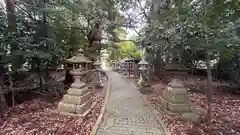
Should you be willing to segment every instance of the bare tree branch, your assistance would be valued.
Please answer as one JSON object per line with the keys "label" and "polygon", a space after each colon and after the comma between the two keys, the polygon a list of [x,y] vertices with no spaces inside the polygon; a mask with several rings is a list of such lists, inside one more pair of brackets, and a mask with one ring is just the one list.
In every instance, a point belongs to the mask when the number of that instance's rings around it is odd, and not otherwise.
{"label": "bare tree branch", "polygon": [[138,3],[139,7],[146,19],[149,24],[151,21],[148,15],[145,10],[145,8],[141,5],[141,1],[140,0],[136,0]]}

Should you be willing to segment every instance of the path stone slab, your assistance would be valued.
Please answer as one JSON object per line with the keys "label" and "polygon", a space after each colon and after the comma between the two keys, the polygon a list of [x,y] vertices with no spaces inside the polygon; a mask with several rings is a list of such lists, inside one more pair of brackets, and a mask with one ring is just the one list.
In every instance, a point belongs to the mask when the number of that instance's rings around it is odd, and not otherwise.
{"label": "path stone slab", "polygon": [[125,80],[122,76],[115,72],[109,71],[107,73],[112,80],[112,86],[105,114],[104,115],[104,119],[99,129],[98,130],[96,135],[166,135],[161,124],[157,121],[154,115],[150,109],[146,106],[143,100],[140,95],[139,91],[135,85],[127,80]]}

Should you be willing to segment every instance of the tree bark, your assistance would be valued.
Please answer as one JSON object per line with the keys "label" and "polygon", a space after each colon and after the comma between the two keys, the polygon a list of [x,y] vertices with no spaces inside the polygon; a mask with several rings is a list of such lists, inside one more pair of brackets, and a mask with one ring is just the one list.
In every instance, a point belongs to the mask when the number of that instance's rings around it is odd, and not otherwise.
{"label": "tree bark", "polygon": [[9,82],[10,84],[9,89],[12,93],[12,107],[16,106],[15,105],[15,90],[13,88],[13,80],[11,74],[9,74]]}
{"label": "tree bark", "polygon": [[160,69],[164,66],[163,63],[164,63],[162,59],[162,55],[160,54],[163,54],[159,51],[157,51],[156,54],[156,56],[153,61],[155,62],[153,62],[154,64],[154,75],[158,77],[160,77]]}
{"label": "tree bark", "polygon": [[[0,125],[3,121],[3,110],[5,109],[6,103],[3,92],[1,92],[0,95]],[[3,90],[2,88],[1,90]]]}
{"label": "tree bark", "polygon": [[[16,30],[16,23],[15,8],[15,0],[5,0],[6,7],[7,13],[8,27],[8,31],[9,35],[15,34],[14,33]],[[16,44],[11,44],[11,51],[16,49]]]}
{"label": "tree bark", "polygon": [[207,86],[208,88],[206,92],[207,100],[207,104],[208,108],[207,113],[207,118],[209,125],[211,122],[212,112],[212,108],[211,104],[212,100],[212,75],[210,63],[210,57],[208,53],[206,63],[207,67],[207,71],[208,81]]}
{"label": "tree bark", "polygon": [[[15,0],[5,0],[6,8],[7,12],[8,28],[8,33],[10,37],[14,37],[11,35],[15,34],[16,30],[16,22],[15,5]],[[16,72],[17,70],[20,66],[21,57],[16,56],[12,55],[10,56],[12,56],[11,63],[11,67],[13,72]],[[10,52],[12,52],[18,49],[17,43],[14,42],[14,40],[15,39],[8,39],[13,41],[13,42],[10,43]]]}
{"label": "tree bark", "polygon": [[15,0],[5,0],[6,7],[7,13],[8,26],[9,32],[15,32],[16,30],[16,22],[15,7]]}

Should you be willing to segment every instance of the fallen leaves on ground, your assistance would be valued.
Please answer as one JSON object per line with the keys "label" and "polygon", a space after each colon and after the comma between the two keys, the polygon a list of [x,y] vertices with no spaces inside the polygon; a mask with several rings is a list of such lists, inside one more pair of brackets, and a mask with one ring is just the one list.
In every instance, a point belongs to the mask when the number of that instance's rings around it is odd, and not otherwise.
{"label": "fallen leaves on ground", "polygon": [[103,102],[104,96],[102,92],[98,91],[93,97],[97,103],[95,107],[84,119],[69,117],[60,116],[52,111],[58,108],[57,107],[58,101],[51,103],[45,101],[39,100],[34,100],[17,105],[13,108],[9,108],[4,116],[5,121],[0,126],[0,135],[89,135],[89,134],[99,115]]}
{"label": "fallen leaves on ground", "polygon": [[[180,115],[172,114],[164,112],[163,114],[159,111],[159,117],[163,117],[171,134],[174,135],[240,135],[240,94],[234,94],[230,92],[230,88],[213,86],[213,92],[212,113],[212,117],[211,124],[209,127],[206,120],[201,121],[196,124],[191,123],[183,120]],[[205,94],[201,93],[190,93],[189,95],[191,102],[195,104],[200,113],[202,117],[206,114],[206,109],[207,107]],[[157,83],[155,82],[152,86],[154,90],[152,94],[147,96],[148,100],[155,106],[157,103],[156,101],[166,87],[167,85],[160,81]],[[187,80],[183,80],[186,86],[191,87],[198,85],[202,90],[206,90],[206,80],[193,78],[188,78]]]}

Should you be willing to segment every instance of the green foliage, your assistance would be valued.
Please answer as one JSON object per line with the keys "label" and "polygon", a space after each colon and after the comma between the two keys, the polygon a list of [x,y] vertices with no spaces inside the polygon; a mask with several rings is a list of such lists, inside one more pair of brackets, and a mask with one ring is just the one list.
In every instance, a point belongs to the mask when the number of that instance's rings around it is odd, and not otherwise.
{"label": "green foliage", "polygon": [[[86,37],[97,21],[100,21],[107,30],[105,32],[111,35],[115,38],[117,38],[115,33],[121,32],[120,24],[124,23],[123,18],[119,14],[119,10],[115,7],[119,4],[123,4],[120,0],[115,2],[106,0],[101,1],[87,2],[83,0],[68,1],[70,0],[49,2],[39,1],[23,0],[16,3],[17,4],[11,6],[16,9],[16,14],[11,14],[1,9],[0,14],[0,50],[1,62],[5,65],[11,64],[15,72],[22,69],[23,65],[27,65],[33,69],[38,68],[37,70],[45,69],[48,66],[58,64],[60,60],[70,56],[79,48],[83,48],[88,42]],[[16,23],[16,31],[10,32],[7,28],[8,24]],[[7,19],[7,15],[12,15],[16,18]],[[110,30],[106,28],[113,26]]]}
{"label": "green foliage", "polygon": [[[229,59],[233,56],[239,53],[239,47],[240,41],[235,32],[235,28],[239,22],[239,2],[236,0],[229,1],[211,0],[206,4],[202,1],[197,1],[185,0],[169,2],[145,3],[138,0],[115,0],[87,1],[83,0],[69,1],[57,1],[45,3],[42,1],[35,2],[28,0],[22,0],[14,7],[17,9],[15,14],[16,18],[16,31],[10,33],[7,28],[9,21],[7,17],[7,12],[0,11],[0,49],[1,61],[6,64],[11,64],[16,70],[20,70],[25,62],[32,66],[36,64],[43,68],[52,64],[56,64],[61,60],[72,55],[78,48],[84,47],[88,42],[86,37],[93,26],[95,25],[96,21],[100,21],[104,27],[104,38],[108,40],[107,47],[106,47],[109,52],[109,59],[117,60],[135,57],[139,57],[140,53],[136,46],[144,47],[152,53],[158,53],[168,61],[169,57],[181,57],[184,63],[191,63],[198,60],[206,60],[206,56],[209,51],[213,53],[211,60],[219,56]],[[127,41],[127,36],[126,27],[135,28],[134,25],[141,25],[138,38],[135,42]],[[136,11],[134,14],[129,12],[129,9]]]}
{"label": "green foliage", "polygon": [[109,58],[107,59],[111,60],[115,60],[119,61],[120,60],[132,58],[136,57],[140,57],[141,53],[140,52],[137,48],[135,43],[131,41],[124,41],[120,42],[113,42],[108,44],[110,45],[107,45],[111,48],[108,48],[109,52]]}
{"label": "green foliage", "polygon": [[[142,46],[151,50],[154,52],[159,51],[166,57],[180,57],[186,61],[184,62],[189,62],[199,60],[206,60],[208,52],[214,53],[211,55],[211,59],[215,59],[218,55],[226,55],[226,57],[231,57],[239,52],[240,41],[235,32],[236,26],[239,21],[239,12],[238,8],[240,3],[235,0],[229,1],[213,0],[209,0],[206,5],[203,1],[195,1],[183,0],[181,1],[175,1],[171,3],[156,3],[160,6],[153,10],[151,10],[147,17],[150,19],[141,32],[142,33],[138,39],[138,41]],[[167,6],[169,8],[164,8]]]}

